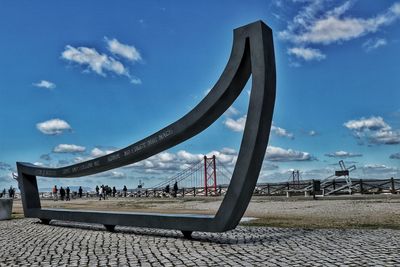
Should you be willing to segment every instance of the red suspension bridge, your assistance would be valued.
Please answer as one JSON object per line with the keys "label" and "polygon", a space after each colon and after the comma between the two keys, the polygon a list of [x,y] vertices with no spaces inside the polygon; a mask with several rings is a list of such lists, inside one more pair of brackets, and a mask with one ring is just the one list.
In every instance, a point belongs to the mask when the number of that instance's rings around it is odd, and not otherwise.
{"label": "red suspension bridge", "polygon": [[219,195],[223,193],[222,190],[228,187],[232,173],[214,154],[212,157],[205,156],[202,160],[194,164],[175,175],[154,186],[150,190],[164,191],[168,191],[167,187],[172,189],[174,184],[177,183],[179,190],[178,194],[211,196],[212,195]]}

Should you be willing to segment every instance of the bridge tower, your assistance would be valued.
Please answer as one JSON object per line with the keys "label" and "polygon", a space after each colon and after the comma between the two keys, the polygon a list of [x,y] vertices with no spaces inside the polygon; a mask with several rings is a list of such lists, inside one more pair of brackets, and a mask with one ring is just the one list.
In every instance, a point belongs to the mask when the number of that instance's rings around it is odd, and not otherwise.
{"label": "bridge tower", "polygon": [[208,196],[209,190],[213,190],[216,195],[217,191],[217,183],[216,164],[216,158],[214,154],[213,156],[209,158],[206,156],[204,156],[204,184],[205,196]]}
{"label": "bridge tower", "polygon": [[293,170],[292,173],[292,180],[293,186],[294,188],[298,188],[300,185],[300,175],[299,170]]}

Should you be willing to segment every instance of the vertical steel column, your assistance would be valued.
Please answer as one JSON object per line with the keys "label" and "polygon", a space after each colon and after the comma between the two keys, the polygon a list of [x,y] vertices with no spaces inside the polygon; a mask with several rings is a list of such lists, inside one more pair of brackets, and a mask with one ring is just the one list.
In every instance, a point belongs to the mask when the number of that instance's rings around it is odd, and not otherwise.
{"label": "vertical steel column", "polygon": [[205,191],[205,196],[207,196],[208,195],[207,190],[208,190],[207,187],[208,180],[207,167],[207,157],[205,154],[204,159],[204,177],[205,185],[204,189]]}
{"label": "vertical steel column", "polygon": [[214,154],[212,158],[213,160],[213,164],[214,180],[214,192],[217,193],[217,183],[216,168],[216,157]]}

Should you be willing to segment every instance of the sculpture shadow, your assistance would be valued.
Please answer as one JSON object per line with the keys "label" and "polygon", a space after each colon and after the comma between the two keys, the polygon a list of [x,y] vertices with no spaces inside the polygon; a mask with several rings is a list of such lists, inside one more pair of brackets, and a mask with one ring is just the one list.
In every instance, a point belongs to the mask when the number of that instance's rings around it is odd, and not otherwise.
{"label": "sculpture shadow", "polygon": [[[207,232],[200,233],[196,232],[191,237],[186,239],[186,241],[195,242],[203,242],[228,245],[241,244],[270,243],[278,240],[288,240],[297,236],[291,229],[271,227],[260,227],[240,226],[239,228],[222,233],[205,233]],[[180,239],[184,237],[180,231],[176,231],[148,228],[138,228],[134,227],[118,226],[111,234],[135,235],[140,236],[173,239]],[[104,231],[105,229],[103,225],[99,224],[90,224],[67,221],[62,221],[54,220],[49,225],[57,227],[85,230],[88,231]],[[308,231],[304,230],[299,233],[303,238]],[[44,224],[39,221],[35,222],[35,224]]]}

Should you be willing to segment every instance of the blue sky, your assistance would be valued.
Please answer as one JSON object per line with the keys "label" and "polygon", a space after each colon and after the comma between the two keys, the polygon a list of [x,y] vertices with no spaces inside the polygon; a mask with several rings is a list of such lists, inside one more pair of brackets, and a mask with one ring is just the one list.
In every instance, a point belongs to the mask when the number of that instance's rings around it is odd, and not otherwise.
{"label": "blue sky", "polygon": [[[358,167],[352,176],[363,178],[380,178],[399,177],[400,159],[400,1],[354,1],[302,0],[251,1],[118,1],[118,4],[105,1],[65,2],[43,1],[2,1],[0,5],[0,58],[0,188],[17,184],[10,178],[17,160],[54,167],[67,165],[111,152],[135,142],[181,117],[199,102],[218,79],[230,54],[233,29],[260,19],[273,28],[277,70],[277,98],[270,140],[260,181],[287,181],[293,168],[300,170],[303,179],[328,177],[338,167],[337,162],[342,159],[348,164],[354,164]],[[229,169],[234,166],[247,110],[249,85],[248,84],[239,99],[214,125],[193,139],[143,162],[99,175],[66,181],[41,179],[40,186],[48,187],[55,183],[65,185],[94,185],[98,183],[136,186],[140,178],[148,186],[157,183],[200,159],[203,154],[215,154]]]}

